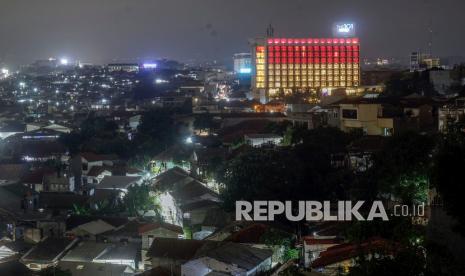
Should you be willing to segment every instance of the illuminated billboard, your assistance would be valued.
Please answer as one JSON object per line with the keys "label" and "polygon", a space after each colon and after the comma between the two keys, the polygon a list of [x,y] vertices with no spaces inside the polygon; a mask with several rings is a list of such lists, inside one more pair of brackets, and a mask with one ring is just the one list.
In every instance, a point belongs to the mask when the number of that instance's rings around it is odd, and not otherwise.
{"label": "illuminated billboard", "polygon": [[333,27],[333,35],[336,37],[351,37],[355,36],[355,24],[350,22],[344,22],[342,23],[335,23]]}

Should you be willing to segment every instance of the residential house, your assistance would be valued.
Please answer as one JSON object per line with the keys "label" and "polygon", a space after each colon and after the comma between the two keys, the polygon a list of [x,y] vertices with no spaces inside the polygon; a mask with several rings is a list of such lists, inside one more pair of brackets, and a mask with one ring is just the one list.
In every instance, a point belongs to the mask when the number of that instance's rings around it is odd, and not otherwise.
{"label": "residential house", "polygon": [[71,237],[79,237],[83,239],[90,240],[96,240],[98,235],[114,229],[115,229],[115,227],[108,223],[102,220],[98,219],[99,220],[94,220],[80,225],[74,228],[67,231],[66,236]]}
{"label": "residential house", "polygon": [[199,276],[210,275],[214,273],[229,275],[259,275],[270,270],[272,267],[272,250],[261,249],[246,245],[237,243],[225,242],[209,242],[205,242],[205,243],[195,254],[195,256],[181,266],[181,275],[186,276]]}
{"label": "residential house", "polygon": [[365,135],[373,135],[390,136],[396,133],[410,130],[422,132],[433,132],[437,130],[437,110],[436,106],[438,103],[431,99],[415,95],[402,98],[365,98],[361,97],[353,98],[347,98],[334,104],[339,107],[340,129],[346,132],[359,131]]}
{"label": "residential house", "polygon": [[150,259],[152,268],[159,267],[165,269],[169,271],[174,275],[178,276],[182,275],[181,272],[181,265],[186,262],[193,258],[198,250],[202,247],[205,241],[195,240],[189,240],[169,238],[155,238],[153,242],[146,255]]}
{"label": "residential house", "polygon": [[19,259],[24,264],[30,269],[35,271],[39,271],[57,265],[59,260],[72,248],[77,241],[76,239],[71,240],[63,238],[46,238],[31,249]]}
{"label": "residential house", "polygon": [[139,227],[138,232],[142,239],[141,254],[141,259],[145,266],[150,266],[151,264],[150,260],[147,257],[147,253],[151,246],[155,238],[180,238],[184,233],[182,228],[176,225],[165,223],[147,223]]}
{"label": "residential house", "polygon": [[103,221],[112,226],[116,229],[121,227],[125,225],[129,222],[128,218],[124,217],[119,217],[97,216],[75,215],[69,215],[66,219],[65,224],[66,222],[66,230],[69,231],[76,228],[81,225],[94,221],[98,221],[99,220]]}
{"label": "residential house", "polygon": [[117,244],[113,244],[106,250],[101,254],[94,259],[93,262],[98,263],[116,265],[125,265],[137,271],[140,257],[138,257],[140,250],[140,245],[132,243],[119,243]]}
{"label": "residential house", "polygon": [[94,170],[93,174],[88,179],[87,176],[93,167],[104,167],[102,166],[112,167],[119,158],[115,155],[107,155],[97,154],[90,152],[81,153],[81,157],[83,184],[93,184],[94,180],[98,175]]}
{"label": "residential house", "polygon": [[19,259],[20,256],[26,252],[31,248],[31,246],[23,241],[17,240],[18,241],[14,241],[7,239],[3,239],[1,240],[0,241],[0,263],[1,263],[13,260]]}
{"label": "residential house", "polygon": [[271,250],[273,254],[271,259],[273,268],[276,264],[285,262],[284,256],[285,252],[285,248],[278,240],[275,245],[269,238],[271,235],[275,237],[280,237],[283,239],[288,239],[289,243],[295,240],[295,235],[287,229],[285,230],[281,227],[279,228],[275,226],[258,223],[253,223],[250,225],[248,225],[237,231],[232,232],[230,236],[223,240],[236,243],[246,244],[256,248]]}
{"label": "residential house", "polygon": [[456,122],[465,117],[465,97],[459,97],[451,100],[440,107],[438,111],[438,125],[439,131],[443,132],[447,131],[447,127],[449,122]]}
{"label": "residential house", "polygon": [[[61,268],[67,267],[81,274],[86,270],[88,271],[99,267],[103,269],[106,265],[105,271],[110,272],[119,271],[127,273],[132,273],[136,270],[139,259],[137,255],[138,249],[138,245],[134,244],[120,243],[107,243],[91,241],[81,241],[66,254],[61,260],[59,264]],[[124,274],[116,274],[120,276]]]}
{"label": "residential house", "polygon": [[319,252],[318,258],[312,260],[310,264],[311,268],[326,275],[334,276],[349,272],[351,267],[355,265],[358,257],[363,256],[370,258],[378,256],[381,254],[394,255],[399,248],[398,244],[379,238],[374,238],[358,244],[346,243],[333,246],[330,246],[324,251]]}
{"label": "residential house", "polygon": [[[161,202],[162,210],[162,215],[166,222],[177,225],[183,225],[183,218],[190,219],[190,214],[183,212],[182,207],[184,205],[202,201],[208,201],[219,202],[219,198],[218,194],[210,189],[204,184],[190,176],[183,170],[177,167],[176,167],[157,176],[152,183],[153,190],[158,194]],[[203,216],[206,216],[206,210],[203,210]]]}
{"label": "residential house", "polygon": [[41,167],[43,168],[38,168],[28,171],[22,179],[21,181],[23,184],[25,186],[36,192],[39,192],[44,191],[44,179],[46,175],[55,173],[54,172],[54,170],[50,168],[46,167]]}
{"label": "residential house", "polygon": [[[141,185],[143,180],[142,177],[138,176],[104,176],[102,180],[95,188],[97,190],[111,190],[118,191],[120,195],[121,199],[128,191],[129,186],[137,185]],[[93,194],[92,191],[91,194]]]}
{"label": "residential house", "polygon": [[26,172],[26,166],[23,164],[0,164],[0,185],[6,185],[13,184],[19,182]]}
{"label": "residential house", "polygon": [[87,183],[88,185],[92,184],[94,185],[98,185],[102,180],[105,176],[112,176],[112,168],[113,167],[104,165],[102,166],[92,166],[90,170],[86,173]]}
{"label": "residential house", "polygon": [[340,244],[344,241],[342,239],[334,236],[306,236],[302,238],[303,243],[302,252],[304,263],[305,268],[309,268],[311,263],[320,256],[320,253],[325,251],[329,248]]}
{"label": "residential house", "polygon": [[86,276],[90,275],[95,276],[103,276],[114,275],[129,276],[134,275],[135,271],[130,267],[126,265],[115,264],[101,263],[93,263],[76,262],[60,261],[58,266],[63,270],[67,270],[70,271],[71,275],[76,276]]}
{"label": "residential house", "polygon": [[227,275],[253,275],[271,269],[271,258],[272,252],[269,250],[260,249],[241,244],[228,242],[220,242],[201,240],[188,240],[161,238],[156,238],[148,252],[147,255],[152,260],[152,267],[160,267],[173,273],[173,275],[193,276],[212,275],[208,273],[223,273]]}
{"label": "residential house", "polygon": [[17,122],[7,122],[9,123],[0,125],[0,140],[2,140],[15,135],[24,133],[25,129],[25,125],[21,123]]}
{"label": "residential house", "polygon": [[44,176],[43,185],[44,187],[44,191],[49,192],[70,192],[74,191],[74,178],[70,177],[68,177],[66,173],[62,173],[58,170],[57,172],[49,174],[45,174]]}

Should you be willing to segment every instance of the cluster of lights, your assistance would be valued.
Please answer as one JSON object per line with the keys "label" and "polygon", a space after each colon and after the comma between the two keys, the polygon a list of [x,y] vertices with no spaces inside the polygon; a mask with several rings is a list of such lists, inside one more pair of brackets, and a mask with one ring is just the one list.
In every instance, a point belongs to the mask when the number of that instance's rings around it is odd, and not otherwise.
{"label": "cluster of lights", "polygon": [[268,45],[269,44],[358,44],[359,42],[358,38],[309,38],[295,39],[275,38],[271,38],[267,40]]}
{"label": "cluster of lights", "polygon": [[141,66],[145,69],[155,69],[157,68],[157,64],[155,63],[145,63]]}
{"label": "cluster of lights", "polygon": [[69,62],[67,58],[61,58],[60,60],[60,64],[63,65],[68,65]]}

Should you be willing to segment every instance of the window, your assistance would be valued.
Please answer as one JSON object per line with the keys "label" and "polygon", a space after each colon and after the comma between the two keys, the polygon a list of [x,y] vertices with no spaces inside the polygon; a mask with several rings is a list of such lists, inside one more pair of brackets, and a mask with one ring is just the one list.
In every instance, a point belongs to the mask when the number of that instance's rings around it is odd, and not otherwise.
{"label": "window", "polygon": [[342,112],[342,118],[347,119],[357,119],[357,110],[355,109],[343,109]]}

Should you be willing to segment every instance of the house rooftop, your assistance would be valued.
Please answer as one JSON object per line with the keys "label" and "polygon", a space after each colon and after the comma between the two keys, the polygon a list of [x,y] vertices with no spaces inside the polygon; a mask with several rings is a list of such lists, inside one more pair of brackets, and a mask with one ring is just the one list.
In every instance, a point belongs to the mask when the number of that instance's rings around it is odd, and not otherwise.
{"label": "house rooftop", "polygon": [[91,262],[98,256],[105,251],[106,248],[110,246],[110,244],[104,243],[100,243],[93,241],[81,241],[63,257],[61,261],[84,262]]}
{"label": "house rooftop", "polygon": [[155,238],[152,244],[147,253],[147,257],[162,258],[168,258],[180,260],[188,260],[194,257],[196,252],[208,241],[198,240],[175,239],[173,238]]}
{"label": "house rooftop", "polygon": [[23,176],[26,171],[24,164],[0,164],[0,180],[4,180],[15,181],[19,180]]}
{"label": "house rooftop", "polygon": [[273,253],[272,250],[264,249],[260,249],[250,246],[242,244],[229,242],[206,242],[196,253],[194,259],[205,257],[209,257],[222,262],[229,264],[235,265],[248,271],[256,267],[264,261],[272,256]]}
{"label": "house rooftop", "polygon": [[175,232],[179,234],[183,234],[183,230],[182,227],[175,225],[167,223],[147,223],[138,227],[138,233],[141,234],[157,229],[162,228]]}
{"label": "house rooftop", "polygon": [[129,267],[125,265],[109,263],[102,263],[82,262],[78,262],[60,261],[58,265],[61,269],[69,270],[73,276],[86,276],[90,275],[95,276],[121,275],[133,275],[133,270]]}
{"label": "house rooftop", "polygon": [[124,244],[113,244],[104,252],[94,259],[98,262],[100,261],[121,260],[136,260],[138,252],[139,248],[140,249],[138,244],[131,243],[128,243]]}
{"label": "house rooftop", "polygon": [[80,230],[87,232],[93,235],[95,235],[103,233],[110,230],[114,229],[115,227],[104,221],[99,219],[100,220],[94,220],[83,224],[76,227]]}
{"label": "house rooftop", "polygon": [[23,256],[21,259],[24,261],[47,262],[53,261],[61,257],[71,246],[75,244],[77,240],[73,240],[62,238],[47,238],[40,242]]}
{"label": "house rooftop", "polygon": [[179,167],[176,166],[162,173],[155,177],[153,184],[156,188],[164,189],[166,188],[170,188],[176,183],[187,178],[190,178],[189,173]]}
{"label": "house rooftop", "polygon": [[360,244],[353,244],[349,243],[337,245],[329,248],[325,251],[321,252],[318,258],[312,262],[311,266],[314,268],[324,267],[329,265],[360,256],[360,254],[366,254],[383,251],[384,252],[389,252],[391,253],[397,250],[398,245],[392,242],[379,238],[374,238],[363,242]]}
{"label": "house rooftop", "polygon": [[93,177],[97,177],[98,176],[105,171],[112,172],[112,167],[108,166],[92,166],[88,173],[87,172],[87,176]]}
{"label": "house rooftop", "polygon": [[89,222],[97,220],[102,220],[116,228],[126,224],[128,222],[128,218],[126,217],[116,217],[96,216],[92,216],[74,215],[70,215],[66,220],[66,229],[68,230],[72,229]]}
{"label": "house rooftop", "polygon": [[104,176],[104,177],[100,183],[97,187],[97,189],[126,189],[132,185],[136,184],[137,182],[141,180],[141,177],[137,176]]}
{"label": "house rooftop", "polygon": [[181,202],[188,202],[194,199],[199,198],[205,195],[209,195],[219,200],[219,195],[215,192],[197,180],[193,179],[193,180],[187,183],[178,186],[174,188],[171,194],[175,199]]}
{"label": "house rooftop", "polygon": [[85,153],[81,153],[81,157],[88,161],[88,162],[107,161],[113,161],[118,160],[118,156],[114,154],[98,154],[90,152],[83,152]]}

